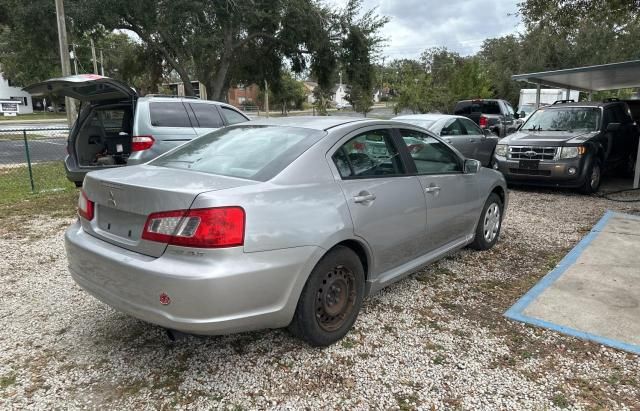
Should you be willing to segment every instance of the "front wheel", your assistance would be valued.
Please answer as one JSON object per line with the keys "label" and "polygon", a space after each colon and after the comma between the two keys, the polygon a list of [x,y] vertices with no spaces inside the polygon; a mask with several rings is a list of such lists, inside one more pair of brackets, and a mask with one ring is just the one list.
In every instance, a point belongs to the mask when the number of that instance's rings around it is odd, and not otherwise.
{"label": "front wheel", "polygon": [[364,296],[364,283],[365,279],[363,266],[359,258],[350,248],[338,246],[331,250],[320,260],[311,273],[303,289],[292,321],[289,327],[290,332],[313,346],[327,346],[336,342],[345,336],[353,325],[361,307]]}
{"label": "front wheel", "polygon": [[487,250],[493,247],[497,241],[500,233],[503,213],[503,204],[501,198],[495,193],[491,193],[484,205],[481,216],[476,228],[475,238],[470,247],[477,250]]}
{"label": "front wheel", "polygon": [[601,174],[602,172],[600,162],[595,159],[589,167],[585,176],[583,184],[581,188],[581,192],[585,194],[592,194],[598,191],[601,181]]}

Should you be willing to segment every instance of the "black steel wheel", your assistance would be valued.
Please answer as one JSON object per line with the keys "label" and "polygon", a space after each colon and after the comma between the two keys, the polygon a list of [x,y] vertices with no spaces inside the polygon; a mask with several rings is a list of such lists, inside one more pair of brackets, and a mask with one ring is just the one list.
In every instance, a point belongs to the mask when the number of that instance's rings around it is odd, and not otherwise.
{"label": "black steel wheel", "polygon": [[334,343],[344,337],[356,320],[364,297],[364,285],[365,277],[362,263],[356,253],[348,247],[336,246],[325,255],[313,269],[301,293],[293,320],[289,326],[289,330],[296,336],[304,340],[313,346],[326,346]]}

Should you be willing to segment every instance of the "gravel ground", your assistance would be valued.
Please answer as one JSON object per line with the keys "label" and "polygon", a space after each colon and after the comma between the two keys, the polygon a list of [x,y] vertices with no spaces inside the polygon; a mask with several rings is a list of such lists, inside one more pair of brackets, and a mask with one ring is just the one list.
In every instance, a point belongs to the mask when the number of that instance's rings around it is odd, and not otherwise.
{"label": "gravel ground", "polygon": [[0,266],[0,408],[112,408],[125,409],[209,408],[250,409],[260,408],[509,409],[640,409],[640,360],[637,356],[506,320],[501,314],[559,261],[609,208],[640,214],[640,203],[617,203],[563,192],[514,190],[500,243],[488,253],[463,250],[367,299],[354,329],[342,342],[325,349],[311,349],[279,330],[215,337],[187,336],[171,344],[160,329],[114,311],[83,292],[67,275],[62,233],[71,220],[41,217],[21,223],[19,234],[14,228],[0,228],[0,247],[4,253]]}

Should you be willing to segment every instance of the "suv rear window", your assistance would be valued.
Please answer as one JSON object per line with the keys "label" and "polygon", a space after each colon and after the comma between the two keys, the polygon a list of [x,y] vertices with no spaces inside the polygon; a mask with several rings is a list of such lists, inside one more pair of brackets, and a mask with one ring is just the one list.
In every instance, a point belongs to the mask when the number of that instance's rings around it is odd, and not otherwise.
{"label": "suv rear window", "polygon": [[215,131],[181,146],[177,149],[152,161],[151,165],[163,167],[192,170],[217,175],[221,175],[260,181],[267,181],[279,173],[323,136],[326,132],[295,127],[267,126],[236,126]]}
{"label": "suv rear window", "polygon": [[153,102],[149,104],[150,109],[151,125],[157,127],[193,127],[190,121],[184,104],[180,102]]}
{"label": "suv rear window", "polygon": [[459,115],[468,115],[472,113],[495,114],[501,114],[500,106],[498,101],[479,100],[477,101],[462,101],[456,104],[456,106],[454,110],[454,114]]}

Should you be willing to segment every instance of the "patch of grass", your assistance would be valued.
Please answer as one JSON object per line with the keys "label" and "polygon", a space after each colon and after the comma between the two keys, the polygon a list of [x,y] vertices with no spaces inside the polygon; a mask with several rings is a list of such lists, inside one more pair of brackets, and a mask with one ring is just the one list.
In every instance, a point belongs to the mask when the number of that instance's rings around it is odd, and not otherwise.
{"label": "patch of grass", "polygon": [[15,373],[12,373],[7,376],[4,377],[0,377],[0,389],[4,389],[16,383],[16,377]]}
{"label": "patch of grass", "polygon": [[444,355],[438,354],[432,359],[433,363],[437,365],[441,365],[445,363],[446,362],[446,358]]}
{"label": "patch of grass", "polygon": [[65,192],[71,191],[75,193],[75,186],[66,178],[64,166],[61,162],[48,162],[46,163],[33,164],[32,169],[35,192],[34,194],[31,190],[29,174],[27,166],[23,166],[0,168],[0,191],[3,195],[0,198],[0,206],[46,196],[55,195]]}
{"label": "patch of grass", "polygon": [[404,411],[415,410],[420,404],[419,398],[414,392],[409,394],[396,394],[395,399],[399,410]]}
{"label": "patch of grass", "polygon": [[551,399],[552,402],[556,407],[564,409],[570,407],[571,403],[563,393],[555,393]]}
{"label": "patch of grass", "polygon": [[343,348],[350,349],[355,347],[356,345],[355,341],[353,339],[349,338],[346,338],[341,341],[341,345]]}
{"label": "patch of grass", "polygon": [[37,113],[23,114],[15,116],[3,116],[5,115],[0,116],[0,121],[11,121],[34,120],[49,120],[66,119],[66,113],[59,113],[39,112]]}

